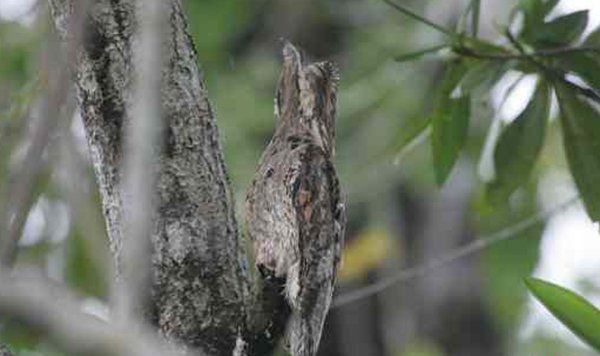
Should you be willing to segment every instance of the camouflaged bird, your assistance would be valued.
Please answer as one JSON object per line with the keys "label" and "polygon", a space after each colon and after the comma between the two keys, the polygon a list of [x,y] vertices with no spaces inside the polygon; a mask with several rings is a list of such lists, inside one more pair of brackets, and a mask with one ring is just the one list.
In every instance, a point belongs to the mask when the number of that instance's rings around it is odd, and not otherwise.
{"label": "camouflaged bird", "polygon": [[332,161],[334,153],[336,111],[336,97],[338,74],[336,66],[332,62],[303,63],[303,58],[295,47],[286,42],[283,50],[284,64],[277,91],[275,113],[277,121],[275,132],[262,157],[253,182],[248,193],[246,204],[248,233],[254,245],[256,265],[264,276],[272,276],[284,282],[284,297],[291,310],[287,331],[287,340],[292,356],[307,356],[316,354],[323,325],[332,297],[336,271],[339,265],[345,225],[345,212],[340,196],[339,182]]}

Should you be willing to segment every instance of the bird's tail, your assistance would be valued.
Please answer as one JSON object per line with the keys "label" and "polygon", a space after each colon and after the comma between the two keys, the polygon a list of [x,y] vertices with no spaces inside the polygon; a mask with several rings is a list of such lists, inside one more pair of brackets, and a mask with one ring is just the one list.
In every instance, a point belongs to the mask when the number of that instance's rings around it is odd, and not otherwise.
{"label": "bird's tail", "polygon": [[308,298],[313,303],[306,303],[302,306],[296,305],[297,308],[292,307],[296,311],[293,311],[288,325],[288,338],[290,351],[292,356],[313,356],[317,354],[319,344],[325,319],[331,300],[331,292],[325,288],[315,295],[314,298]]}
{"label": "bird's tail", "polygon": [[313,320],[309,317],[302,317],[298,315],[293,315],[289,323],[289,346],[291,355],[296,356],[312,356],[316,355],[318,347],[323,323],[319,320]]}

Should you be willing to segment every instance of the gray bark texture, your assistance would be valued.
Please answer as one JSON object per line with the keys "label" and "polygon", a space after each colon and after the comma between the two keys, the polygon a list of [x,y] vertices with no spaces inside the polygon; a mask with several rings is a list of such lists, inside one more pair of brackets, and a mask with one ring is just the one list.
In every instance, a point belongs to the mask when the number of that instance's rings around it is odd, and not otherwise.
{"label": "gray bark texture", "polygon": [[[154,220],[153,245],[154,282],[149,317],[165,336],[177,339],[208,354],[232,354],[238,336],[245,333],[249,290],[249,280],[239,239],[232,198],[215,122],[191,38],[186,29],[186,22],[180,0],[169,0],[169,26],[165,51],[166,56],[163,71],[162,99],[164,126],[164,142],[157,182],[157,215]],[[121,192],[123,150],[122,137],[128,122],[133,71],[131,60],[136,23],[135,2],[130,0],[99,0],[89,2],[85,22],[85,31],[74,73],[79,104],[102,200],[102,204],[112,251],[116,257],[118,271],[123,235],[123,208]],[[73,35],[67,31],[75,0],[49,0],[56,27],[63,38]]]}
{"label": "gray bark texture", "polygon": [[[157,172],[155,215],[153,220],[152,247],[153,282],[150,301],[139,302],[147,318],[167,339],[176,340],[205,355],[267,355],[273,352],[295,311],[290,309],[290,301],[283,298],[285,277],[259,273],[255,280],[247,269],[247,261],[235,219],[233,202],[218,136],[217,128],[191,38],[187,31],[181,0],[165,0],[168,4],[168,26],[164,44],[161,97],[163,124],[162,145]],[[123,251],[125,205],[123,193],[124,135],[131,122],[132,94],[136,70],[132,50],[136,46],[138,9],[135,0],[88,0],[85,13],[74,9],[79,0],[49,0],[52,16],[59,35],[64,39],[73,38],[68,26],[75,14],[84,13],[84,31],[73,72],[79,105],[101,197],[111,249],[115,257],[117,274],[125,262]],[[319,327],[311,327],[312,333],[321,331],[322,320],[328,308],[332,287],[326,291],[324,307],[315,318]],[[305,87],[307,98],[321,98],[329,86]],[[323,257],[321,250],[307,249],[302,259],[318,261]],[[327,117],[335,117],[335,92],[328,93],[333,105],[310,113],[327,109]],[[332,150],[333,134],[331,130],[330,139],[318,141],[328,153]],[[311,335],[312,346],[306,350],[316,349],[319,335]],[[315,73],[323,72],[319,64],[311,67]],[[310,210],[302,215],[310,217],[319,215]],[[328,284],[333,287],[333,275],[328,277]],[[325,203],[315,198],[315,204]],[[326,213],[335,213],[333,208]]]}

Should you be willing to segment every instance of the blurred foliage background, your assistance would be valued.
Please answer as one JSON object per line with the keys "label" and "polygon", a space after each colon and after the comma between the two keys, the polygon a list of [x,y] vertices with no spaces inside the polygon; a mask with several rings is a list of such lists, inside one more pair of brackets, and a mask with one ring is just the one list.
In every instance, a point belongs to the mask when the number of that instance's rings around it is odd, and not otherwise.
{"label": "blurred foliage background", "polygon": [[[218,122],[241,221],[245,193],[261,153],[273,131],[273,97],[279,73],[281,38],[290,39],[315,59],[334,59],[341,69],[336,163],[348,198],[349,227],[338,291],[340,295],[374,282],[399,270],[433,260],[454,248],[507,227],[567,199],[573,191],[562,150],[558,120],[551,120],[544,148],[531,177],[503,204],[490,204],[485,198],[485,141],[493,122],[518,114],[531,88],[516,91],[503,107],[497,103],[516,76],[508,72],[498,85],[475,92],[466,148],[442,188],[436,184],[428,135],[413,136],[431,115],[445,64],[436,56],[427,56],[418,61],[398,63],[397,56],[441,43],[441,35],[378,0],[186,0],[187,15]],[[542,222],[503,242],[420,277],[395,285],[379,294],[331,310],[321,346],[321,355],[384,355],[413,356],[476,355],[592,355],[591,350],[574,339],[532,303],[523,284],[523,278],[541,270],[542,253],[557,253],[540,248],[540,239],[552,233]],[[20,245],[18,266],[41,269],[55,280],[66,283],[86,298],[83,306],[100,315],[106,307],[108,270],[102,264],[108,252],[97,195],[78,115],[67,116],[68,135],[56,133],[44,155],[44,170],[38,181]],[[2,14],[10,1],[0,1],[0,201],[5,201],[11,176],[28,133],[40,99],[39,88],[45,77],[39,66],[50,28],[45,2],[24,1],[21,15]],[[73,142],[81,175],[76,182],[86,194],[85,218],[75,217],[73,202],[66,199],[60,140]],[[455,0],[397,0],[424,16],[448,27],[455,27],[469,1]],[[8,320],[2,322],[0,337],[22,355],[59,355],[43,338]],[[483,0],[481,10],[480,37],[494,42],[500,37],[498,24],[506,24],[515,1]],[[585,295],[594,297],[599,289],[599,277],[576,277],[573,281]],[[586,219],[581,206],[570,211]],[[562,0],[556,11],[563,11],[569,0]],[[599,254],[598,245],[582,247]]]}

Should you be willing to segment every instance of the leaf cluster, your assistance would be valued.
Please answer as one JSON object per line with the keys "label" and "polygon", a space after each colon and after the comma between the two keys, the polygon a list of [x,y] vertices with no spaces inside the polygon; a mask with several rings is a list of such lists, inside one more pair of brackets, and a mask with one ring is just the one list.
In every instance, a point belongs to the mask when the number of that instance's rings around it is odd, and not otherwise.
{"label": "leaf cluster", "polygon": [[[432,129],[432,146],[434,169],[437,182],[440,186],[446,181],[466,142],[471,116],[471,102],[475,92],[488,92],[510,70],[537,76],[537,85],[525,108],[516,119],[502,129],[494,150],[495,179],[488,185],[487,193],[491,201],[504,201],[520,186],[526,183],[543,147],[548,124],[552,97],[556,96],[560,110],[563,143],[570,170],[589,216],[595,221],[600,221],[600,113],[600,26],[587,35],[583,36],[588,23],[588,11],[579,11],[548,19],[559,0],[520,0],[513,9],[510,23],[501,31],[506,45],[499,45],[478,38],[480,0],[472,0],[464,13],[456,31],[451,31],[420,17],[402,6],[393,4],[400,11],[449,37],[446,43],[398,57],[399,62],[419,59],[427,55],[436,55],[449,61],[440,87],[434,112],[425,129],[430,125]],[[600,352],[600,310],[574,292],[554,284],[530,277],[525,282],[527,287],[565,326],[595,349]],[[515,29],[518,18],[523,19],[519,30]],[[470,17],[470,29],[466,25]]]}
{"label": "leaf cluster", "polygon": [[455,30],[451,31],[426,19],[399,5],[392,3],[401,12],[444,34],[447,39],[446,43],[397,57],[398,61],[414,60],[433,55],[446,61],[446,69],[429,123],[432,129],[432,147],[435,176],[438,184],[443,186],[466,143],[472,113],[471,106],[476,93],[487,93],[510,71],[537,76],[536,91],[529,100],[524,111],[511,123],[504,126],[494,149],[495,179],[487,185],[488,199],[494,203],[505,201],[519,187],[527,182],[544,144],[553,94],[557,97],[560,109],[563,140],[570,169],[590,217],[595,221],[600,221],[600,188],[596,183],[600,178],[600,45],[600,27],[583,37],[588,21],[588,11],[579,11],[548,19],[559,0],[521,0],[514,6],[509,24],[500,29],[503,41],[499,44],[478,38],[480,0],[471,0]]}

